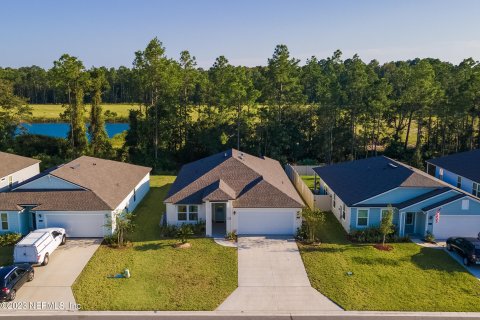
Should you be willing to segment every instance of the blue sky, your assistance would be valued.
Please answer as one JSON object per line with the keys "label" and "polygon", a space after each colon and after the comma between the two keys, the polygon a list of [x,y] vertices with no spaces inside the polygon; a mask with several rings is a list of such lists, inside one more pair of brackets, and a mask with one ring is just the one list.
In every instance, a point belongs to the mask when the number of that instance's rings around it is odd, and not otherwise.
{"label": "blue sky", "polygon": [[419,57],[433,57],[457,63],[468,56],[480,61],[480,1],[444,0],[333,0],[329,1],[313,0],[222,0],[55,0],[0,0],[0,66],[16,67],[34,65],[50,68],[53,61],[65,52],[78,57],[88,66],[131,66],[135,51],[143,49],[151,38],[158,37],[166,47],[168,56],[177,58],[180,51],[187,49],[196,56],[199,66],[208,68],[218,55],[225,55],[232,64],[253,66],[266,64],[276,44],[286,44],[294,56],[304,61],[312,55],[322,58],[330,56],[335,49],[343,50],[345,58],[357,53],[365,60],[377,59],[381,62]]}

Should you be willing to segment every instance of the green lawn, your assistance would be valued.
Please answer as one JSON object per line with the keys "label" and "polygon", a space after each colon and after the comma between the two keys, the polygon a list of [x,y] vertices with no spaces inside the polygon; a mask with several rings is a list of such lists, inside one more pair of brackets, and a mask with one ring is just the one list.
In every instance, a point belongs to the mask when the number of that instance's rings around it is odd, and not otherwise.
{"label": "green lawn", "polygon": [[[162,201],[170,185],[174,181],[174,176],[151,176],[151,191],[136,210],[136,219],[137,227],[132,237],[133,246],[123,249],[113,249],[102,245],[89,262],[73,286],[76,302],[82,305],[82,310],[214,310],[237,286],[237,258],[236,249],[219,246],[211,239],[202,238],[189,240],[192,245],[191,249],[175,249],[171,246],[179,241],[159,239],[159,220],[165,209]],[[108,279],[107,275],[121,272],[128,267],[132,275],[130,279]]]}
{"label": "green lawn", "polygon": [[314,190],[314,176],[301,176],[301,178],[311,190]]}
{"label": "green lawn", "polygon": [[[340,225],[330,213],[320,235],[322,244],[317,247],[299,245],[303,260],[313,287],[347,310],[387,310],[410,311],[480,311],[480,282],[442,250],[436,249],[424,248],[412,243],[393,244],[394,250],[388,252],[376,250],[372,245],[359,245],[348,242]],[[352,276],[346,275],[349,271],[353,272]]]}
{"label": "green lawn", "polygon": [[[59,116],[64,110],[61,104],[31,104],[32,110],[33,122],[44,121],[61,121]],[[128,114],[130,109],[139,109],[139,106],[134,104],[102,104],[103,110],[104,111],[110,110],[109,111],[117,113],[116,120],[121,121],[128,121]],[[86,105],[87,117],[90,109],[88,104]]]}

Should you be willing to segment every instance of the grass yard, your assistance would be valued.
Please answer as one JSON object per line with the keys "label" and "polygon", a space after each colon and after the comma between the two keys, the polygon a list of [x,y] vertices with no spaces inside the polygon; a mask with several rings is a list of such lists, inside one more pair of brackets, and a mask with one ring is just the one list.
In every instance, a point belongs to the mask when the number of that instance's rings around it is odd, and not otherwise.
{"label": "grass yard", "polygon": [[305,183],[311,190],[314,190],[314,176],[301,176],[301,178]]}
{"label": "grass yard", "polygon": [[[151,191],[135,211],[137,227],[132,237],[133,246],[123,249],[114,249],[102,245],[89,262],[73,286],[73,290],[77,303],[81,304],[83,310],[214,310],[237,286],[237,256],[236,249],[219,246],[212,239],[202,238],[189,240],[193,247],[189,249],[173,249],[172,244],[179,242],[173,239],[167,240],[159,238],[159,221],[166,208],[162,201],[175,176],[151,176]],[[130,268],[131,279],[108,279],[107,275],[121,273],[126,268]]]}
{"label": "grass yard", "polygon": [[[412,243],[403,243],[393,244],[394,250],[389,252],[376,250],[372,245],[358,245],[346,241],[345,234],[334,216],[330,214],[320,234],[322,244],[318,247],[299,245],[304,264],[313,287],[347,310],[385,310],[408,311],[480,311],[480,282],[442,250],[421,247]],[[354,273],[350,276],[346,275],[349,271]]]}
{"label": "grass yard", "polygon": [[[60,121],[60,115],[64,110],[61,104],[31,104],[32,110],[33,122],[58,121]],[[130,109],[139,109],[139,106],[135,104],[102,104],[103,110],[104,112],[108,110],[117,113],[116,117],[117,121],[128,121],[128,114]],[[87,115],[88,116],[90,108],[88,104],[86,105]]]}

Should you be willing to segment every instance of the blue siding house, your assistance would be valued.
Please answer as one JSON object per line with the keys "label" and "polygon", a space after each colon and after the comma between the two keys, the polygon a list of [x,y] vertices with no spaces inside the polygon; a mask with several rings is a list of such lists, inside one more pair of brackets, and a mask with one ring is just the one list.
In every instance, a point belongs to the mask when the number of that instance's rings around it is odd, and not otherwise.
{"label": "blue siding house", "polygon": [[463,152],[450,155],[433,159],[427,161],[427,172],[431,175],[451,185],[461,189],[477,197],[480,197],[480,149],[464,152]]}
{"label": "blue siding house", "polygon": [[[480,203],[478,199],[459,189],[454,187],[419,170],[386,157],[381,156],[327,166],[314,168],[315,172],[319,179],[318,193],[330,195],[332,203],[331,210],[347,232],[360,229],[379,226],[383,214],[391,206],[394,212],[393,221],[396,227],[398,235],[423,236],[427,233],[433,233],[437,239],[444,239],[450,236],[476,236],[480,231]],[[438,222],[435,217],[438,212]]]}

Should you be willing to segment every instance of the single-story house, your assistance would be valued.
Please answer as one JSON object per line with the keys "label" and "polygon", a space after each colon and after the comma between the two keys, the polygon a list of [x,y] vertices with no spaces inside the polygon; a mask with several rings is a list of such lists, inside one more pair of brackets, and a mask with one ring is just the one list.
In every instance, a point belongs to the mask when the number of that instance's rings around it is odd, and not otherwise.
{"label": "single-story house", "polygon": [[257,157],[234,149],[231,149],[185,165],[181,169],[164,201],[166,205],[166,224],[179,225],[186,223],[192,223],[205,222],[207,236],[223,236],[227,233],[272,235],[276,234],[294,235],[301,224],[301,213],[304,203],[292,184],[278,161],[265,157]]}
{"label": "single-story house", "polygon": [[70,162],[46,171],[24,182],[8,192],[0,193],[0,207],[1,225],[0,232],[17,232],[25,234],[34,229],[52,227],[61,227],[66,229],[67,237],[101,237],[112,234],[116,226],[107,227],[115,218],[116,214],[126,211],[133,211],[149,190],[150,168],[114,161],[82,156]]}
{"label": "single-story house", "polygon": [[480,149],[458,153],[433,159],[427,161],[427,172],[431,175],[449,184],[465,191],[477,197],[480,197]]}
{"label": "single-story house", "polygon": [[0,192],[12,189],[13,188],[20,183],[38,174],[39,174],[40,170],[39,166],[40,160],[30,158],[16,155],[10,153],[0,152]]}
{"label": "single-story house", "polygon": [[461,190],[451,186],[419,170],[386,157],[381,156],[321,167],[313,168],[320,181],[318,193],[331,196],[331,210],[347,232],[372,227],[379,226],[383,214],[391,206],[394,212],[393,221],[399,235],[423,236],[428,232],[432,233],[438,239],[444,239],[450,236],[476,236],[480,231],[480,201]]}

